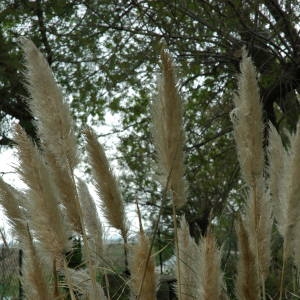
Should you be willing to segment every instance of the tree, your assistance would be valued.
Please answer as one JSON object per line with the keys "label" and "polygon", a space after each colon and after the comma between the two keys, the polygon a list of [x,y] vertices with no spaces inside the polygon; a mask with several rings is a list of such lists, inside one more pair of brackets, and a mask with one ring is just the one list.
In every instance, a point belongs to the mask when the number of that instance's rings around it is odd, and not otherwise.
{"label": "tree", "polygon": [[[0,110],[3,123],[12,118],[19,119],[23,127],[34,135],[31,117],[22,100],[25,93],[23,86],[17,81],[20,56],[16,42],[19,34],[30,36],[39,47],[43,49],[61,84],[71,96],[70,100],[79,125],[85,123],[89,115],[101,121],[106,111],[119,114],[123,123],[111,133],[119,136],[120,166],[126,170],[123,175],[123,186],[127,201],[138,198],[142,206],[152,207],[148,214],[155,214],[156,200],[161,196],[156,184],[151,183],[155,173],[152,167],[155,157],[149,125],[151,100],[156,96],[156,81],[157,65],[160,42],[163,38],[178,64],[179,76],[182,80],[180,87],[185,103],[185,124],[187,135],[186,151],[187,155],[187,178],[190,183],[189,202],[186,211],[193,236],[205,231],[210,217],[218,216],[220,222],[231,228],[230,215],[235,213],[239,206],[239,174],[232,138],[229,114],[232,108],[232,92],[235,88],[235,76],[239,72],[240,48],[246,46],[260,74],[260,85],[266,121],[271,120],[276,127],[294,129],[300,109],[297,94],[300,84],[300,62],[299,58],[300,44],[298,28],[300,4],[296,1],[259,1],[228,0],[224,1],[196,0],[170,2],[166,0],[154,1],[135,0],[125,1],[47,1],[3,1],[0,8],[2,54],[0,58],[1,94]],[[4,125],[2,144],[7,144],[10,138]],[[167,208],[163,215],[167,223],[169,212]]]}

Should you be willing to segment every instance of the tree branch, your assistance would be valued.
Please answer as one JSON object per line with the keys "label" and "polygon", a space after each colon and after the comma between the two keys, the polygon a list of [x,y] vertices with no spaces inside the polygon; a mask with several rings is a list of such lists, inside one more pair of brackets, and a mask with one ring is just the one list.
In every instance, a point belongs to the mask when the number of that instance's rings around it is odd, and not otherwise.
{"label": "tree branch", "polygon": [[43,12],[41,2],[41,0],[36,0],[36,14],[38,18],[39,31],[40,31],[43,44],[44,44],[47,55],[47,60],[50,66],[52,64],[53,60],[53,55],[52,50],[49,43],[47,36],[47,32],[44,20]]}
{"label": "tree branch", "polygon": [[295,29],[289,20],[290,20],[290,16],[287,16],[283,10],[281,9],[280,5],[277,0],[270,0],[265,2],[265,4],[268,8],[272,15],[275,19],[277,23],[282,24],[283,24],[283,31],[290,44],[294,51],[296,50],[296,45],[299,44],[299,38],[297,30]]}

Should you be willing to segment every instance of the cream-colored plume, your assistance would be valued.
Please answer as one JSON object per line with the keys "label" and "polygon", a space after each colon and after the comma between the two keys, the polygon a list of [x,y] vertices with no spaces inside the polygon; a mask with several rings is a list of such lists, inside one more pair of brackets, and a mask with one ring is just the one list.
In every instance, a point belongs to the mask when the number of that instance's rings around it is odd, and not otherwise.
{"label": "cream-colored plume", "polygon": [[147,238],[142,231],[139,236],[139,240],[137,244],[133,246],[132,250],[132,254],[130,266],[131,278],[130,285],[132,297],[133,299],[146,300],[156,300],[156,284],[155,265],[153,257],[148,260],[149,251],[150,247],[148,238]]}
{"label": "cream-colored plume", "polygon": [[298,253],[299,251],[295,246],[300,244],[299,240],[300,240],[299,232],[296,230],[300,228],[300,187],[299,183],[300,173],[300,122],[298,122],[297,127],[296,133],[291,136],[290,144],[290,148],[286,155],[286,159],[284,159],[285,164],[283,176],[282,190],[280,196],[282,200],[282,204],[281,209],[283,213],[282,224],[279,228],[284,239],[284,243],[285,253],[286,258],[292,254],[296,250]]}
{"label": "cream-colored plume", "polygon": [[247,229],[249,236],[249,241],[252,252],[256,254],[257,258],[257,264],[260,275],[262,277],[261,280],[265,281],[268,276],[271,258],[271,241],[272,227],[273,221],[271,204],[268,191],[264,191],[262,185],[263,185],[262,181],[257,183],[262,187],[258,187],[255,191],[250,189],[248,194],[247,205],[245,220],[247,225]]}
{"label": "cream-colored plume", "polygon": [[159,99],[154,102],[153,109],[153,137],[156,148],[158,161],[158,168],[160,171],[160,178],[162,185],[172,191],[174,204],[175,204],[176,208],[181,208],[186,202],[186,183],[184,177],[185,168],[184,163],[184,152],[183,152],[185,136],[183,128],[182,113],[182,101],[177,89],[177,81],[172,60],[169,54],[166,50],[162,50],[161,54],[162,66],[162,76],[159,88]]}
{"label": "cream-colored plume", "polygon": [[28,299],[42,299],[49,300],[51,299],[48,286],[42,266],[40,257],[37,253],[31,237],[26,219],[19,202],[22,197],[19,191],[16,190],[5,182],[0,177],[0,202],[8,218],[10,223],[17,234],[24,254],[24,264],[22,281],[24,292]]}
{"label": "cream-colored plume", "polygon": [[27,194],[29,201],[25,201],[30,215],[30,225],[33,230],[34,236],[36,238],[41,242],[44,249],[51,253],[53,257],[60,257],[68,248],[69,243],[65,223],[63,222],[56,191],[55,186],[52,181],[49,172],[42,156],[21,127],[17,124],[15,134],[15,140],[18,146],[18,150],[19,166],[18,171],[23,181],[28,186]]}
{"label": "cream-colored plume", "polygon": [[102,286],[98,283],[96,283],[96,287],[93,287],[93,284],[89,275],[86,271],[87,270],[78,270],[70,269],[70,268],[67,270],[69,275],[71,284],[73,288],[73,290],[78,292],[82,295],[79,299],[86,300],[106,300],[107,298],[103,290]]}
{"label": "cream-colored plume", "polygon": [[90,128],[85,131],[85,135],[87,143],[87,150],[94,177],[96,184],[96,188],[99,196],[102,201],[102,209],[104,214],[111,226],[121,231],[122,236],[127,240],[127,224],[122,197],[119,188],[116,177],[114,175],[110,167],[102,145],[98,141],[96,135],[91,128]]}
{"label": "cream-colored plume", "polygon": [[27,226],[25,217],[19,203],[21,196],[20,192],[16,190],[11,186],[5,182],[0,176],[0,203],[4,209],[4,211],[10,223],[17,234],[18,238],[22,239],[23,237],[27,235]]}
{"label": "cream-colored plume", "polygon": [[199,272],[200,282],[199,281],[200,289],[200,295],[201,295],[199,299],[204,300],[217,300],[222,299],[224,285],[223,280],[223,274],[221,270],[221,252],[218,248],[214,237],[210,232],[200,240],[199,248],[200,250],[200,268]]}
{"label": "cream-colored plume", "polygon": [[87,233],[88,245],[89,245],[91,257],[93,260],[92,264],[97,266],[97,261],[99,262],[104,250],[103,247],[103,236],[102,227],[97,211],[96,205],[89,192],[86,184],[82,180],[78,179],[78,187],[80,199],[83,215],[83,220]]}
{"label": "cream-colored plume", "polygon": [[31,97],[28,103],[33,115],[37,120],[38,132],[45,150],[50,151],[60,163],[60,164],[68,169],[73,171],[78,161],[78,156],[76,143],[76,139],[73,128],[73,123],[68,104],[63,99],[62,93],[55,80],[52,72],[45,58],[32,42],[33,41],[21,37],[21,44],[25,55],[27,87]]}
{"label": "cream-colored plume", "polygon": [[274,214],[276,219],[279,231],[283,234],[284,214],[286,210],[284,206],[282,194],[284,181],[283,178],[285,177],[282,175],[289,171],[286,168],[287,164],[288,154],[285,150],[280,136],[275,127],[269,122],[269,138],[268,155],[269,165],[268,169],[269,181],[270,196],[272,201],[273,209]]}
{"label": "cream-colored plume", "polygon": [[237,273],[235,287],[237,299],[242,300],[255,300],[260,299],[260,291],[258,275],[258,268],[256,259],[256,255],[252,252],[252,247],[250,247],[250,243],[248,233],[246,229],[242,220],[240,220],[236,227],[236,229],[238,240],[238,244],[239,256],[238,260]]}
{"label": "cream-colored plume", "polygon": [[58,190],[59,196],[59,201],[63,204],[66,209],[66,214],[70,223],[72,226],[74,231],[80,234],[84,233],[83,232],[83,226],[81,220],[81,207],[79,202],[78,197],[77,191],[73,175],[65,168],[63,168],[52,153],[46,151],[45,155],[48,167],[51,173],[53,179]]}
{"label": "cream-colored plume", "polygon": [[271,195],[278,227],[280,233],[284,240],[284,255],[283,260],[285,261],[289,256],[294,255],[295,261],[297,266],[300,267],[300,237],[299,233],[300,227],[300,219],[299,215],[300,207],[300,188],[299,184],[300,172],[300,122],[298,122],[297,129],[295,134],[290,135],[290,147],[287,151],[283,145],[281,138],[274,126],[270,125],[269,136],[269,176]]}
{"label": "cream-colored plume", "polygon": [[42,54],[30,40],[22,38],[21,43],[25,56],[26,72],[27,88],[30,94],[30,99],[28,99],[28,104],[36,120],[38,133],[45,157],[48,161],[48,165],[53,175],[60,193],[59,201],[64,204],[70,222],[73,226],[74,231],[82,233],[82,226],[80,218],[80,208],[76,193],[75,183],[73,179],[73,171],[79,160],[73,123],[68,104],[64,101],[62,93],[45,58]]}
{"label": "cream-colored plume", "polygon": [[268,189],[266,188],[264,176],[264,151],[263,147],[264,127],[262,113],[262,105],[260,100],[258,84],[256,78],[257,74],[251,58],[247,57],[247,53],[244,49],[242,59],[240,66],[241,72],[238,84],[238,94],[235,98],[235,103],[236,107],[231,114],[233,124],[235,140],[242,174],[249,190],[249,195],[247,199],[247,204],[246,217],[249,242],[255,255],[257,271],[259,275],[260,283],[264,294],[264,286],[266,277],[268,273],[270,258],[272,220],[272,211],[269,199]]}
{"label": "cream-colored plume", "polygon": [[24,236],[21,243],[24,255],[24,264],[22,270],[22,276],[21,278],[26,297],[28,299],[42,299],[49,300],[53,299],[53,295],[51,295],[50,290],[49,278],[47,282],[45,271],[44,273],[42,262],[40,257],[37,251],[30,234],[28,230],[27,236]]}
{"label": "cream-colored plume", "polygon": [[262,113],[262,105],[260,99],[259,90],[256,79],[257,73],[250,57],[248,57],[245,49],[243,52],[243,57],[240,65],[241,73],[238,84],[238,93],[234,99],[236,108],[231,112],[231,117],[233,124],[235,141],[237,146],[237,150],[242,174],[246,182],[249,186],[253,186],[258,177],[261,177],[263,173],[264,163],[263,138],[264,127]]}
{"label": "cream-colored plume", "polygon": [[[197,299],[201,299],[200,286],[199,284],[200,280],[199,272],[200,268],[200,252],[198,246],[190,235],[189,228],[185,218],[183,218],[180,223],[180,227],[178,230],[178,239],[179,257],[177,257],[177,264],[179,264],[179,268],[176,268],[176,272],[177,282],[180,282],[181,286],[176,285],[176,290],[178,299],[184,300]],[[177,274],[179,270],[180,274]]]}

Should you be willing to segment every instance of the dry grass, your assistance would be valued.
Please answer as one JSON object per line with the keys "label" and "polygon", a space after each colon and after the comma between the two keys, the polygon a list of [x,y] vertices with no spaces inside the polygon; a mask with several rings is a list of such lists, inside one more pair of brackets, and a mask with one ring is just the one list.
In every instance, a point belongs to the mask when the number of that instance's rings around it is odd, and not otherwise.
{"label": "dry grass", "polygon": [[[137,244],[132,247],[132,257],[130,265],[131,276],[131,280],[130,285],[133,299],[151,300],[156,298],[156,290],[157,282],[156,284],[155,266],[153,257],[147,262],[148,252],[150,247],[148,239],[142,231],[139,236],[139,240]],[[146,276],[143,278],[144,271]]]}
{"label": "dry grass", "polygon": [[184,154],[183,149],[185,137],[182,122],[182,101],[177,88],[177,81],[173,64],[170,54],[164,49],[161,51],[162,71],[162,77],[159,86],[159,98],[154,102],[153,109],[153,137],[157,151],[158,162],[158,166],[161,182],[163,186],[172,191],[174,204],[177,208],[181,208],[186,202],[186,184],[184,178],[185,165],[184,164]]}
{"label": "dry grass", "polygon": [[90,162],[93,172],[96,183],[97,191],[99,195],[103,202],[102,208],[105,215],[107,219],[112,226],[120,231],[123,237],[127,238],[127,223],[124,209],[124,205],[117,181],[111,169],[103,148],[101,144],[98,142],[96,134],[94,133],[92,129],[88,129],[85,131],[85,135],[87,143],[87,150]]}
{"label": "dry grass", "polygon": [[248,233],[246,229],[242,220],[239,220],[236,231],[237,231],[239,252],[239,258],[237,268],[236,290],[237,298],[241,300],[252,300],[259,299],[259,282],[257,274],[257,270],[255,256],[250,246]]}

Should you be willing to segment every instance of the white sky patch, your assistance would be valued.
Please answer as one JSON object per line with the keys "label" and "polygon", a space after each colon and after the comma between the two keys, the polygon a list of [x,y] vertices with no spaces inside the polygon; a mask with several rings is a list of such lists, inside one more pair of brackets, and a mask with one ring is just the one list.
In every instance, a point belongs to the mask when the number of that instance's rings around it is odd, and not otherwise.
{"label": "white sky patch", "polygon": [[[17,162],[15,158],[15,151],[12,149],[6,149],[8,150],[1,151],[0,154],[0,174],[5,182],[15,187],[20,188],[24,188],[24,185],[18,177],[16,173],[15,167]],[[1,206],[0,204],[0,228],[3,229],[9,242],[11,241],[12,237],[11,233],[11,229],[8,223],[8,221],[5,215]],[[1,243],[3,241],[0,241],[0,245]]]}

